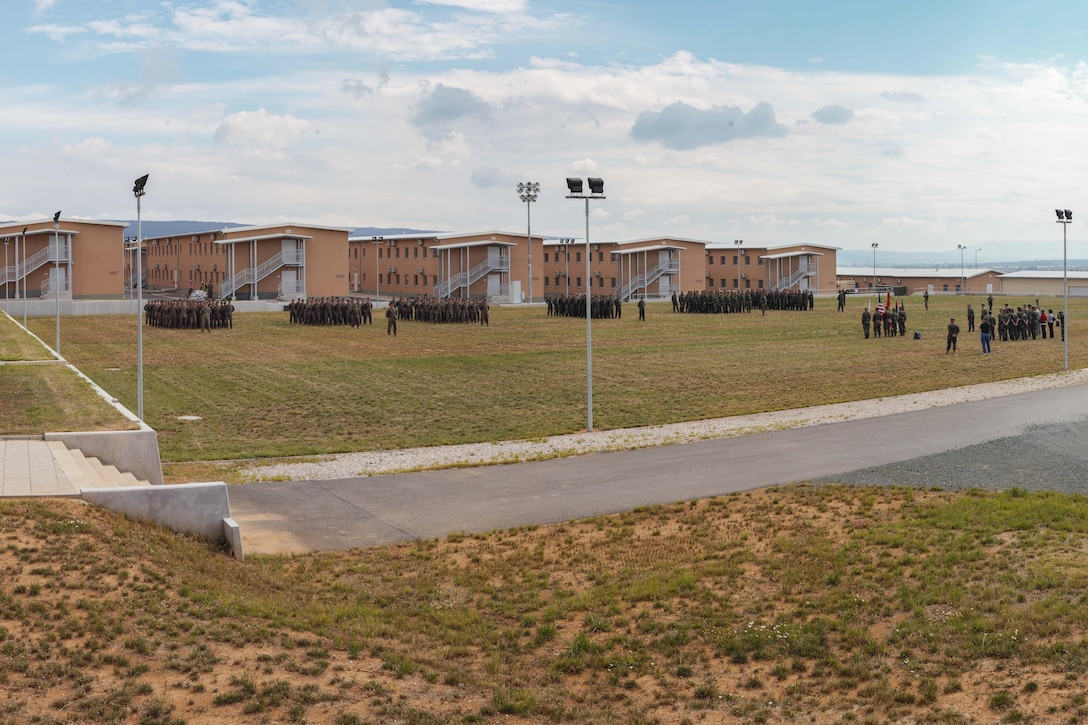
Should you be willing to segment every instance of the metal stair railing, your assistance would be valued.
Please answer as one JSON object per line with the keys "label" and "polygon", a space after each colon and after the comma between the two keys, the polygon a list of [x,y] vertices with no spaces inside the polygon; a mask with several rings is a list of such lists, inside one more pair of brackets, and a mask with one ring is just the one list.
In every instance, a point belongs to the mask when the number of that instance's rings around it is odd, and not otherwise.
{"label": "metal stair railing", "polygon": [[509,272],[510,268],[510,262],[509,257],[488,258],[474,266],[468,273],[459,273],[433,287],[433,296],[438,297],[448,297],[453,291],[463,287],[467,288],[487,274],[494,271]]}
{"label": "metal stair railing", "polygon": [[771,289],[773,291],[780,291],[791,288],[802,279],[814,273],[811,265],[804,265],[787,278],[778,280]]}
{"label": "metal stair railing", "polygon": [[620,286],[618,294],[621,300],[629,300],[631,292],[635,289],[646,287],[666,273],[670,273],[674,274],[679,272],[679,260],[675,259],[668,259],[657,263],[659,264],[643,275],[639,275],[628,282]]}

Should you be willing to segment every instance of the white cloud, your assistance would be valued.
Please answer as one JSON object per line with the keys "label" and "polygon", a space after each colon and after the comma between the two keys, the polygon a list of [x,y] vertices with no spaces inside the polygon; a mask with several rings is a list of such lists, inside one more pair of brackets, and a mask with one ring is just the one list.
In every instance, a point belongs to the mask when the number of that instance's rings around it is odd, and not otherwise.
{"label": "white cloud", "polygon": [[73,144],[68,144],[61,147],[60,152],[66,155],[94,157],[98,157],[104,155],[112,150],[113,144],[107,139],[99,137],[89,138]]}
{"label": "white cloud", "polygon": [[280,116],[268,113],[265,109],[250,112],[246,111],[231,114],[220,123],[214,134],[215,141],[257,156],[268,156],[281,157],[286,150],[297,143],[304,134],[317,132],[312,122],[296,118],[289,114]]}
{"label": "white cloud", "polygon": [[422,4],[453,6],[469,10],[493,13],[506,13],[523,12],[528,9],[528,0],[416,0]]}

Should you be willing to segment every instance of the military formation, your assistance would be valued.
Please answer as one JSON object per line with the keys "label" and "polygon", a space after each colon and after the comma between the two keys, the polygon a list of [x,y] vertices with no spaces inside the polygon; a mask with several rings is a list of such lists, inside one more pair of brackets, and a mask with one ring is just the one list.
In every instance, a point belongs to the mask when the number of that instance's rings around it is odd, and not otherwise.
{"label": "military formation", "polygon": [[[576,295],[564,294],[545,296],[548,316],[585,317],[586,313],[586,298],[584,294]],[[614,295],[592,295],[590,301],[590,319],[619,319],[622,315],[622,306],[619,297]]]}
{"label": "military formation", "polygon": [[764,313],[768,310],[778,310],[801,311],[814,309],[814,294],[810,291],[771,291],[758,289],[738,291],[714,290],[692,291],[672,295],[673,311],[687,313],[711,314],[752,312],[755,308]]}
{"label": "military formation", "polygon": [[[476,323],[489,326],[489,304],[487,299],[474,298],[470,299],[437,298],[418,296],[391,299],[387,310],[392,307],[398,320],[440,323]],[[297,299],[288,304],[289,320],[293,324],[341,326],[358,327],[373,323],[373,304],[369,298],[331,297]]]}
{"label": "military formation", "polygon": [[144,305],[145,325],[170,329],[198,329],[209,332],[213,329],[229,329],[233,327],[233,317],[234,307],[229,300],[210,301],[206,300],[150,300]]}
{"label": "military formation", "polygon": [[396,308],[398,319],[413,321],[437,323],[460,323],[489,325],[490,304],[487,298],[440,298],[425,296],[397,298],[389,303]]}
{"label": "military formation", "polygon": [[289,319],[292,324],[343,326],[359,327],[363,324],[373,324],[372,313],[372,304],[369,297],[361,299],[342,297],[321,297],[292,300],[288,305]]}

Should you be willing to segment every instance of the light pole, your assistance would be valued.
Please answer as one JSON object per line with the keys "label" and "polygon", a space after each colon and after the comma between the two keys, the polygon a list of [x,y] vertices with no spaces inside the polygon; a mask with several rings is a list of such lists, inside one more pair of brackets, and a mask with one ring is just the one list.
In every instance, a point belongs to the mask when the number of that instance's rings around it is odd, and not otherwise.
{"label": "light pole", "polygon": [[4,292],[5,306],[5,310],[7,307],[9,282],[10,284],[8,268],[8,254],[9,238],[4,238],[5,252],[5,267],[4,265],[5,275],[4,277],[5,281]]}
{"label": "light pole", "polygon": [[737,290],[740,291],[741,268],[741,259],[743,240],[735,240],[735,244],[737,248],[737,255],[736,259],[737,269]]}
{"label": "light pole", "polygon": [[[23,297],[22,301],[23,315],[23,327],[26,328],[27,318],[26,319],[27,298],[26,282],[24,278],[23,283]],[[22,231],[22,243],[24,268],[26,263],[26,233],[29,227],[24,227]],[[17,281],[19,277],[18,251],[16,254],[16,261]]]}
{"label": "light pole", "polygon": [[586,263],[586,292],[585,297],[586,309],[586,350],[587,372],[587,432],[593,432],[592,364],[591,299],[590,253],[589,236],[589,199],[605,199],[603,191],[603,179],[588,177],[589,195],[583,194],[583,182],[581,178],[575,178],[567,177],[566,182],[569,190],[568,199],[585,199],[586,235],[585,241]]}
{"label": "light pole", "polygon": [[59,235],[59,219],[62,211],[57,211],[54,216],[54,282],[51,286],[57,288],[54,290],[56,297],[56,328],[55,349],[58,355],[60,355],[60,317],[59,260],[60,256]]}
{"label": "light pole", "polygon": [[380,280],[379,261],[380,245],[384,240],[384,238],[380,236],[371,237],[375,247],[375,269],[376,273],[375,280],[376,287],[375,298],[375,304],[377,304],[378,299],[380,296]]}
{"label": "light pole", "polygon": [[1056,209],[1057,223],[1063,224],[1063,318],[1061,324],[1063,343],[1063,351],[1064,369],[1068,372],[1068,335],[1067,328],[1069,315],[1068,314],[1068,292],[1067,269],[1067,228],[1072,219],[1072,213],[1069,209],[1064,210]]}
{"label": "light pole", "polygon": [[874,294],[877,292],[876,285],[876,251],[878,247],[878,243],[874,242],[870,244],[873,250],[873,281],[872,285]]}
{"label": "light pole", "polygon": [[560,238],[561,243],[559,247],[564,255],[564,261],[565,263],[564,270],[565,294],[569,295],[569,246],[575,242],[575,238]]}
{"label": "light pole", "polygon": [[137,416],[142,421],[144,417],[143,406],[143,340],[142,329],[143,325],[142,314],[142,287],[143,283],[142,272],[142,220],[141,199],[145,194],[145,186],[149,175],[145,174],[134,182],[133,192],[137,202],[137,233],[136,256],[137,280],[137,307],[136,311],[138,359],[137,364],[138,407]]}
{"label": "light pole", "polygon": [[960,294],[966,294],[966,289],[964,271],[964,259],[963,254],[966,247],[965,245],[957,245],[957,246],[961,253],[961,277]]}
{"label": "light pole", "polygon": [[518,183],[517,188],[521,201],[526,202],[527,214],[527,241],[528,245],[527,249],[528,267],[528,300],[531,304],[533,298],[532,291],[532,248],[531,225],[531,203],[536,202],[540,187],[539,183],[535,182]]}

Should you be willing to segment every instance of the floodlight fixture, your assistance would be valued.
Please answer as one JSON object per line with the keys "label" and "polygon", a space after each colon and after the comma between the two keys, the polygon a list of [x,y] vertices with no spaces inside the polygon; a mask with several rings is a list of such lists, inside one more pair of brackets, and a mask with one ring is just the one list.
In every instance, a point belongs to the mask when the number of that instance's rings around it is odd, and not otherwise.
{"label": "floodlight fixture", "polygon": [[591,195],[592,194],[599,195],[604,193],[604,184],[603,179],[591,177],[587,179]]}
{"label": "floodlight fixture", "polygon": [[1071,220],[1072,218],[1072,214],[1071,210],[1066,209],[1065,211],[1064,209],[1064,215],[1066,220]]}
{"label": "floodlight fixture", "polygon": [[1057,217],[1058,220],[1063,220],[1064,216],[1063,210],[1059,209],[1055,210]]}
{"label": "floodlight fixture", "polygon": [[145,195],[145,186],[149,177],[149,173],[135,180],[133,191],[134,195],[138,197]]}
{"label": "floodlight fixture", "polygon": [[568,190],[572,196],[580,196],[583,192],[583,182],[581,178],[577,178],[567,177],[566,181],[568,188]]}

